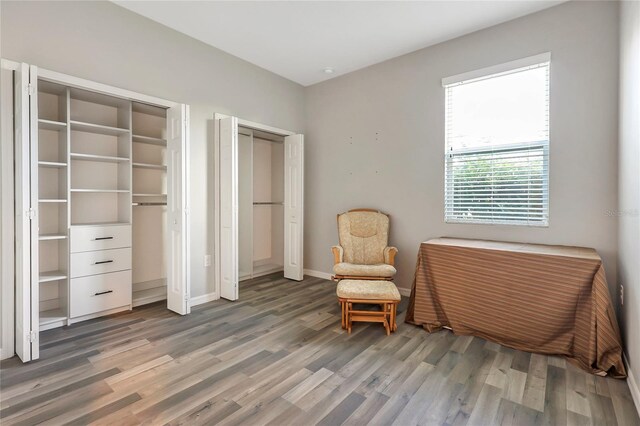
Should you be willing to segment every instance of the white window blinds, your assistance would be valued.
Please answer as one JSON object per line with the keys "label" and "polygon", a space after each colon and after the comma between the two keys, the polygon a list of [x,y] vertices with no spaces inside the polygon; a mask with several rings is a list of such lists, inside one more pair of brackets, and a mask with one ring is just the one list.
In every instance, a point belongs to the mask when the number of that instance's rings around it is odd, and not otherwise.
{"label": "white window blinds", "polygon": [[549,87],[549,59],[543,62],[466,80],[460,79],[450,83],[451,79],[443,80],[446,94],[445,208],[445,222],[503,224],[548,226]]}

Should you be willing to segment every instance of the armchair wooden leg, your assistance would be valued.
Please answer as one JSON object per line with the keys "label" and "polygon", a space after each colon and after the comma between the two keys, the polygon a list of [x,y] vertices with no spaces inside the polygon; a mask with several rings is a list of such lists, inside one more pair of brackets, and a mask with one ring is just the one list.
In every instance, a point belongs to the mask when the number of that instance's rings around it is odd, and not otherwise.
{"label": "armchair wooden leg", "polygon": [[394,325],[394,331],[397,330],[397,309],[398,303],[395,303],[393,307],[393,311]]}
{"label": "armchair wooden leg", "polygon": [[384,319],[383,325],[385,329],[386,335],[389,336],[390,334],[390,330],[389,321],[388,323],[386,316]]}
{"label": "armchair wooden leg", "polygon": [[397,326],[396,327],[395,308],[396,304],[394,303],[392,303],[390,307],[390,313],[391,329],[393,333],[395,331]]}
{"label": "armchair wooden leg", "polygon": [[394,303],[392,304],[391,305],[391,313],[392,331],[394,331],[397,329],[396,318],[396,312],[395,310],[397,305]]}

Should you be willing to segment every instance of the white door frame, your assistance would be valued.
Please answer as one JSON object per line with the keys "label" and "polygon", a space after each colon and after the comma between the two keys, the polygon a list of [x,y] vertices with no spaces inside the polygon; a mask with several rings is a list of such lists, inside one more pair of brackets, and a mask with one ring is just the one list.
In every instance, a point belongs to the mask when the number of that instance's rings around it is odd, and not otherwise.
{"label": "white door frame", "polygon": [[[216,292],[215,300],[219,299],[221,293],[220,270],[220,242],[219,237],[221,228],[220,215],[220,159],[219,150],[220,146],[218,120],[225,118],[231,117],[231,115],[219,113],[214,113],[214,120],[214,200],[215,198],[214,218],[214,276]],[[249,129],[262,131],[284,137],[296,135],[299,132],[290,131],[244,119],[238,118],[238,127],[244,127]]]}
{"label": "white door frame", "polygon": [[[15,313],[14,299],[15,289],[15,280],[14,273],[15,255],[13,251],[6,253],[4,249],[6,241],[3,224],[2,233],[2,246],[0,263],[2,270],[0,285],[0,293],[2,297],[2,349],[1,358],[8,358],[15,355],[15,324],[13,320]],[[74,87],[121,98],[166,108],[170,108],[181,105],[181,103],[155,97],[73,76],[45,69],[38,67],[38,78],[70,87]],[[12,181],[2,179],[2,200],[0,212],[2,224],[13,223],[15,194],[11,191],[5,191],[7,185],[12,185]],[[188,265],[190,242],[190,205],[189,168],[184,168],[183,175],[187,188],[184,195],[186,204],[184,229],[185,233],[187,251],[184,255]],[[2,154],[2,176],[9,172],[13,177],[13,157],[6,159],[4,145],[3,143]],[[190,121],[189,112],[189,107],[187,104],[187,110],[185,136],[185,156],[189,156],[189,125]],[[21,66],[18,62],[2,58],[1,67],[5,70],[16,70]],[[184,271],[187,295],[191,294],[190,268],[186,267]],[[5,205],[5,194],[11,194],[12,198],[10,206]],[[9,244],[13,245],[16,237],[11,227]],[[11,264],[11,268],[5,268],[6,264]],[[188,157],[185,164],[191,164]],[[9,214],[12,220],[7,219]]]}

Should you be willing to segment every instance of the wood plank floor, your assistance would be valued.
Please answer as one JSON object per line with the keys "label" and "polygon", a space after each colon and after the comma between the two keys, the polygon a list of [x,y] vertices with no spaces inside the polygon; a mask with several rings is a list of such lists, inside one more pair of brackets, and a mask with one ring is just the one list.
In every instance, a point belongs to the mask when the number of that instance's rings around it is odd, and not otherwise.
{"label": "wood plank floor", "polygon": [[[431,334],[403,322],[404,312],[400,315],[398,331],[387,338],[381,325],[356,324],[350,336],[340,328],[340,312],[335,296],[335,283],[310,277],[297,284],[274,275],[242,283],[239,302],[218,301],[195,307],[191,315],[182,317],[169,312],[159,303],[132,311],[41,333],[41,360],[23,365],[15,357],[1,364],[1,424],[163,424],[330,425],[389,424],[478,425],[501,424],[526,425],[602,424],[639,425],[640,421],[625,381],[593,376],[570,365],[562,358],[537,355],[509,349],[479,338],[458,337],[447,331]],[[399,308],[405,312],[406,299]]]}

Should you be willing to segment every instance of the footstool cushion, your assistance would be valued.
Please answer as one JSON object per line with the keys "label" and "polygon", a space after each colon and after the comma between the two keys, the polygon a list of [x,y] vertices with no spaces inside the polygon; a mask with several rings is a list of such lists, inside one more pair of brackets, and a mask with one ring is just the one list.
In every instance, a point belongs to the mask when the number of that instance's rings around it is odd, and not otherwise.
{"label": "footstool cushion", "polygon": [[377,300],[400,301],[401,296],[395,284],[391,281],[373,280],[341,280],[337,286],[337,296],[341,299],[356,299]]}

